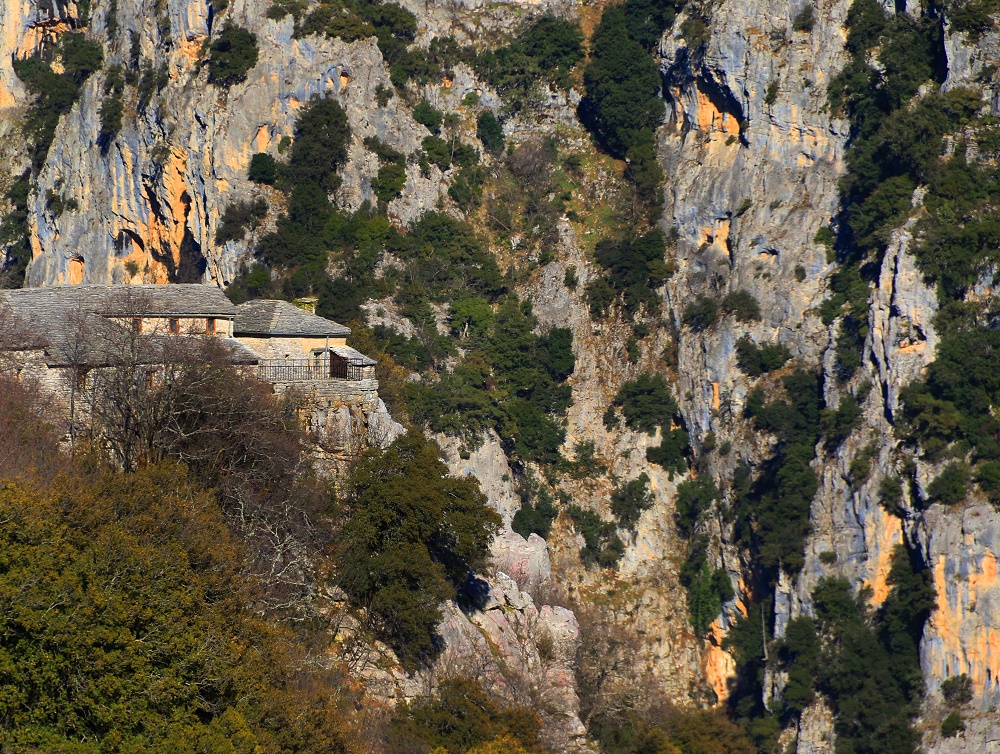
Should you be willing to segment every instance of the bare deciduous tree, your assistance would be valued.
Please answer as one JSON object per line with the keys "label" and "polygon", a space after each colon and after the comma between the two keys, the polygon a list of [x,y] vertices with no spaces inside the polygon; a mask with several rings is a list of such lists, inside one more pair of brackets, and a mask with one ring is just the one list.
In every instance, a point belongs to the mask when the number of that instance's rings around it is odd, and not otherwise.
{"label": "bare deciduous tree", "polygon": [[39,479],[45,481],[68,469],[68,459],[59,452],[59,430],[46,418],[52,415],[52,401],[35,384],[19,380],[7,374],[0,374],[0,479]]}
{"label": "bare deciduous tree", "polygon": [[126,472],[169,459],[184,463],[201,486],[216,489],[230,525],[246,544],[250,570],[261,584],[258,608],[294,618],[307,615],[314,595],[317,554],[328,536],[328,527],[318,526],[319,513],[328,506],[329,489],[313,475],[306,457],[307,437],[300,427],[294,401],[275,397],[271,386],[245,374],[233,362],[232,348],[216,336],[167,334],[150,315],[150,302],[140,293],[125,287],[102,305],[105,317],[83,312],[67,314],[67,334],[60,346],[71,386],[73,441],[78,430],[75,405],[78,393],[90,417],[89,438],[94,445],[105,449],[114,464]]}
{"label": "bare deciduous tree", "polygon": [[637,635],[621,625],[612,611],[605,607],[580,603],[573,608],[580,628],[580,641],[577,657],[577,685],[581,703],[581,715],[584,723],[589,729],[593,718],[601,716],[616,716],[634,709],[647,695],[636,668],[636,660],[640,655],[641,644]]}
{"label": "bare deciduous tree", "polygon": [[62,358],[66,365],[63,376],[69,387],[69,415],[68,426],[71,453],[75,453],[77,446],[77,405],[81,389],[84,385],[90,366],[90,352],[93,347],[93,316],[77,306],[64,315],[60,346]]}
{"label": "bare deciduous tree", "polygon": [[[110,315],[101,317],[89,317],[82,315],[76,323],[79,328],[88,325],[73,335],[74,346],[91,367],[85,398],[87,402],[92,424],[92,439],[99,440],[106,447],[117,464],[126,472],[132,472],[149,461],[156,430],[164,417],[160,396],[153,389],[157,368],[165,362],[162,336],[154,326],[144,325],[151,309],[149,298],[127,286],[109,297],[103,309]],[[73,364],[70,371],[77,371],[82,365]]]}

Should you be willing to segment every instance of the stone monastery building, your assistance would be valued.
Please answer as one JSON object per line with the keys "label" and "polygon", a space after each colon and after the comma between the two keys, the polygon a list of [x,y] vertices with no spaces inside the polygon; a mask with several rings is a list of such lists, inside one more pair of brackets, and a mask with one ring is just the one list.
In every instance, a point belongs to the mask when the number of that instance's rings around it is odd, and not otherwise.
{"label": "stone monastery building", "polygon": [[100,336],[112,323],[128,329],[151,342],[170,343],[170,338],[217,337],[234,363],[254,368],[259,378],[278,384],[301,382],[357,382],[347,392],[376,392],[375,361],[345,344],[351,329],[280,300],[255,300],[236,306],[216,286],[197,284],[169,284],[165,285],[88,285],[58,286],[0,291],[0,307],[5,321],[0,324],[6,331],[4,350],[17,353],[21,371],[33,373],[44,383],[52,384],[50,372],[64,373],[68,367],[84,371],[110,365],[114,356]]}

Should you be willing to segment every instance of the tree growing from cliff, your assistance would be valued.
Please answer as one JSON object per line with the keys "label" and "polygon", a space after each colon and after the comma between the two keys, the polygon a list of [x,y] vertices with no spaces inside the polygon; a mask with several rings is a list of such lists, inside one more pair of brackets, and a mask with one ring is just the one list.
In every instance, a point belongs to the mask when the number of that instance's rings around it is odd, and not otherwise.
{"label": "tree growing from cliff", "polygon": [[472,575],[486,566],[492,539],[502,525],[498,514],[489,507],[474,477],[451,478],[435,444],[413,429],[384,451],[374,449],[363,454],[350,474],[344,506],[346,518],[339,540],[339,572],[336,579],[355,605],[365,611],[368,628],[395,651],[403,665],[412,670],[433,657],[439,645],[435,629],[441,618],[439,603],[464,593]]}
{"label": "tree growing from cliff", "polygon": [[738,539],[756,552],[760,564],[768,569],[784,568],[795,573],[804,563],[803,549],[810,526],[809,515],[811,503],[818,485],[818,478],[811,466],[821,432],[820,419],[822,399],[816,375],[801,369],[783,378],[784,396],[765,405],[760,389],[747,395],[746,412],[754,417],[758,429],[772,434],[778,439],[774,456],[762,465],[759,476],[753,481],[749,467],[739,468],[734,476],[734,514]]}
{"label": "tree growing from cliff", "polygon": [[592,61],[585,71],[584,80],[587,94],[582,114],[604,149],[615,157],[624,158],[629,149],[640,141],[643,132],[655,129],[663,119],[665,106],[660,94],[662,85],[658,68],[644,47],[629,35],[625,12],[617,6],[611,6],[605,12],[591,42]]}
{"label": "tree growing from cliff", "polygon": [[[23,128],[29,143],[33,169],[37,172],[44,162],[55,135],[55,130],[61,115],[68,112],[77,100],[84,84],[91,74],[99,70],[103,64],[103,51],[99,44],[89,39],[82,33],[69,33],[62,36],[56,48],[47,57],[36,56],[14,61],[14,70],[29,91],[37,97],[25,116]],[[57,54],[63,67],[58,74],[50,62]]]}
{"label": "tree growing from cliff", "polygon": [[678,414],[679,409],[669,384],[661,374],[643,373],[633,380],[623,383],[612,404],[622,410],[627,426],[648,434],[653,434],[658,427],[669,426],[674,416]]}
{"label": "tree growing from cliff", "polygon": [[479,53],[474,62],[476,70],[503,98],[509,110],[516,111],[520,109],[531,92],[541,83],[546,81],[567,89],[572,83],[568,78],[569,71],[583,58],[583,35],[578,23],[547,13],[528,22],[518,31],[515,39],[508,45]]}
{"label": "tree growing from cliff", "polygon": [[340,187],[340,181],[337,174],[346,162],[351,133],[346,114],[341,105],[331,97],[313,96],[300,113],[296,121],[290,158],[284,181],[286,185],[299,186],[308,183],[315,183],[328,194]]}
{"label": "tree growing from cliff", "polygon": [[635,316],[644,308],[647,314],[659,312],[661,302],[657,290],[674,274],[673,263],[665,261],[666,239],[662,231],[654,229],[636,238],[605,239],[598,242],[594,251],[594,257],[604,274],[588,286],[587,296],[592,318],[596,320],[607,315],[610,305],[617,300],[623,302],[626,315]]}
{"label": "tree growing from cliff", "polygon": [[487,153],[497,157],[502,154],[505,146],[505,141],[501,124],[492,111],[485,111],[478,116],[477,123],[477,135]]}
{"label": "tree growing from cliff", "polygon": [[256,64],[258,60],[257,38],[255,34],[227,20],[222,30],[210,46],[210,54],[208,60],[209,82],[226,88],[245,81],[248,73]]}

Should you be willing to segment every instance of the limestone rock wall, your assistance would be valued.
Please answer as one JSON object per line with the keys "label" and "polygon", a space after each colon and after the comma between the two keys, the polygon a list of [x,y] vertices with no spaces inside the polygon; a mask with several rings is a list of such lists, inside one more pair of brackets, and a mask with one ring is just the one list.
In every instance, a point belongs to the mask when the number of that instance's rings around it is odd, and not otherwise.
{"label": "limestone rock wall", "polygon": [[[783,2],[723,3],[712,8],[707,49],[691,51],[678,32],[665,37],[660,48],[668,102],[667,121],[660,133],[660,158],[668,177],[663,228],[676,230],[679,271],[668,286],[668,300],[676,322],[692,297],[746,289],[761,303],[763,321],[748,326],[725,318],[707,333],[680,332],[677,394],[694,441],[712,429],[720,441],[732,440],[738,457],[757,460],[770,451],[748,436],[739,415],[750,384],[735,366],[734,347],[739,336],[785,343],[802,362],[823,368],[828,406],[870,379],[874,386],[863,406],[864,424],[832,455],[820,448],[815,467],[821,481],[812,509],[805,567],[796,579],[782,578],[775,591],[777,635],[792,616],[812,612],[810,592],[822,576],[844,575],[859,587],[870,587],[876,604],[885,599],[892,550],[905,539],[924,553],[938,580],[938,607],[926,630],[921,657],[931,699],[944,678],[964,672],[973,677],[979,714],[996,709],[996,650],[991,644],[1000,613],[990,600],[995,549],[991,537],[999,519],[993,507],[972,502],[964,511],[912,512],[903,524],[878,506],[877,487],[880,479],[897,471],[893,422],[901,390],[933,360],[938,337],[931,322],[937,310],[936,292],[924,283],[912,257],[912,221],[895,232],[870,299],[872,325],[863,366],[851,384],[838,388],[832,376],[834,328],[825,328],[814,309],[827,295],[826,279],[831,270],[814,236],[837,210],[848,124],[830,115],[825,87],[845,62],[843,25],[850,2],[819,2],[812,32],[793,32],[790,19],[799,8]],[[996,59],[997,34],[990,32],[976,42],[946,33],[947,88],[984,82],[985,61]],[[831,740],[829,711],[814,710],[801,722],[799,752],[827,750]],[[850,483],[850,462],[871,442],[879,449],[868,481],[855,489]],[[930,751],[972,750],[1000,737],[995,727],[978,718],[965,736],[978,743],[965,750],[929,741]],[[731,471],[731,461],[717,461],[716,473]],[[935,470],[921,469],[918,476],[925,485]],[[713,655],[710,641],[703,649],[705,659]],[[922,197],[914,195],[915,214]]]}
{"label": "limestone rock wall", "polygon": [[[666,34],[658,52],[668,110],[658,134],[659,157],[667,179],[661,227],[677,237],[670,253],[679,268],[664,292],[665,317],[680,331],[676,366],[668,370],[696,451],[709,431],[734,448],[728,456],[714,455],[705,472],[724,479],[739,460],[761,460],[772,449],[749,430],[741,412],[751,383],[736,367],[735,344],[740,337],[782,342],[805,364],[832,375],[834,331],[817,316],[833,268],[814,235],[837,212],[848,126],[827,107],[826,86],[846,62],[844,23],[851,0],[819,0],[812,32],[793,31],[792,20],[802,5],[784,0],[723,1],[711,7],[707,46],[692,50],[678,31]],[[332,93],[345,106],[354,135],[338,203],[354,208],[369,198],[377,161],[362,148],[363,138],[376,135],[408,155],[428,133],[394,97],[380,109],[373,91],[390,80],[374,39],[350,44],[324,38],[292,39],[292,20],[266,20],[267,0],[234,0],[219,14],[208,0],[117,0],[118,35],[108,38],[108,2],[93,3],[87,33],[103,41],[109,63],[128,63],[131,31],[138,34],[142,61],[166,66],[168,83],[140,113],[136,91],[127,87],[123,130],[104,152],[96,145],[105,73],[92,76],[75,108],[60,124],[29,209],[34,257],[28,283],[197,280],[225,284],[235,277],[253,239],[220,247],[213,241],[226,205],[260,194],[279,212],[281,197],[245,180],[250,158],[260,150],[276,155],[280,138],[291,135],[297,111],[314,94]],[[634,672],[656,677],[679,704],[724,700],[735,669],[720,643],[733,618],[746,608],[741,595],[719,616],[707,641],[692,635],[677,572],[686,552],[674,526],[676,478],[645,462],[645,451],[660,438],[603,426],[602,415],[623,381],[651,369],[664,370],[662,354],[671,342],[666,327],[645,342],[634,365],[624,357],[631,324],[591,321],[583,294],[594,273],[583,238],[563,221],[554,262],[542,267],[518,292],[531,297],[541,325],[572,329],[576,360],[566,446],[590,439],[608,474],[563,484],[575,503],[607,514],[613,476],[625,481],[649,473],[655,500],[627,541],[618,573],[586,571],[579,564],[580,539],[560,521],[548,540],[524,539],[509,529],[519,503],[499,440],[491,436],[465,459],[456,441],[441,439],[449,466],[455,474],[475,474],[506,526],[493,548],[497,563],[492,603],[478,615],[452,610],[443,628],[452,658],[480,650],[479,636],[502,647],[498,656],[544,681],[532,691],[557,696],[555,726],[568,741],[580,740],[570,646],[577,640],[572,614],[525,595],[554,577],[578,598],[613,600],[629,629],[642,637]],[[901,388],[934,359],[936,296],[917,271],[912,255],[913,225],[903,225],[895,232],[870,298],[871,323],[863,368],[847,387],[825,379],[829,406],[870,379],[862,426],[832,455],[820,449],[816,469],[821,481],[813,506],[805,567],[795,581],[785,578],[776,587],[777,632],[795,615],[811,612],[810,591],[822,576],[843,575],[884,600],[891,549],[905,539],[926,556],[938,586],[938,609],[928,625],[922,649],[932,719],[940,681],[963,671],[975,680],[977,714],[963,742],[936,740],[929,722],[928,752],[987,751],[1000,737],[990,712],[1000,700],[1000,599],[995,581],[1000,515],[977,501],[960,510],[912,512],[903,525],[877,505],[878,482],[895,471],[893,421]],[[0,178],[20,172],[25,159],[13,136],[27,99],[9,63],[80,22],[76,3],[11,0],[0,5]],[[565,12],[566,3],[405,2],[420,20],[419,40],[452,33],[458,42],[502,40],[532,4]],[[216,25],[228,17],[257,34],[261,58],[244,83],[224,90],[207,84],[203,46]],[[385,439],[398,431],[383,408],[361,396],[357,412],[334,396],[321,400],[310,419],[326,433],[330,455],[356,453],[360,433]],[[727,316],[703,334],[682,327],[683,310],[698,295],[720,296],[744,289],[761,303],[762,321],[742,324]],[[991,31],[975,41],[949,32],[945,38],[949,88],[981,80],[998,56],[1000,35]],[[574,113],[580,92],[551,96],[506,124],[512,138],[558,130],[586,143]],[[428,180],[410,165],[404,195],[390,205],[390,215],[404,224],[437,205],[449,179],[435,169]],[[498,100],[462,65],[449,84],[427,86],[426,97],[439,108],[454,109],[468,91],[481,91],[484,104]],[[818,705],[802,720],[798,751],[830,751],[832,714]],[[716,560],[743,589],[741,558],[721,531],[712,534]],[[869,442],[880,448],[869,480],[856,488],[849,483],[849,464]],[[56,217],[44,199],[50,190],[79,203]],[[540,649],[539,626],[559,637],[554,655]],[[563,278],[570,264],[577,268],[578,287],[568,290]],[[523,693],[504,675],[510,695]]]}
{"label": "limestone rock wall", "polygon": [[[143,112],[137,112],[138,93],[126,86],[126,114],[122,131],[104,153],[97,145],[104,74],[90,77],[79,103],[61,124],[42,172],[31,211],[35,257],[28,274],[29,285],[65,282],[208,281],[223,285],[233,279],[246,252],[246,242],[217,247],[214,238],[226,205],[261,192],[245,178],[252,154],[266,150],[275,155],[281,137],[291,137],[298,109],[315,94],[333,93],[347,110],[353,137],[340,200],[352,208],[371,198],[370,179],[378,161],[364,153],[361,143],[366,136],[377,136],[406,154],[417,148],[426,131],[390,102],[386,109],[374,106],[374,88],[389,81],[374,39],[350,44],[324,38],[292,39],[292,18],[276,21],[265,19],[266,0],[235,0],[223,16],[258,34],[259,61],[243,83],[224,89],[207,84],[203,47],[217,18],[204,0],[171,0],[166,6],[170,41],[159,27],[153,0],[128,0],[118,3],[120,32],[106,48],[107,62],[128,64],[130,31],[139,32],[142,61],[167,66],[169,81]],[[54,217],[43,200],[49,190],[76,198],[80,208]],[[98,5],[88,33],[106,38],[107,21]],[[433,204],[439,191],[431,184],[413,189],[423,202]]]}

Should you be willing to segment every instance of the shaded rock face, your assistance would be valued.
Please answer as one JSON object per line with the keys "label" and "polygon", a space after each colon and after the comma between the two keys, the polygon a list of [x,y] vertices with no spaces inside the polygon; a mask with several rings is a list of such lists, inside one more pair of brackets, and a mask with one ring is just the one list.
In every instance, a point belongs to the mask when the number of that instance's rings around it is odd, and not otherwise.
{"label": "shaded rock face", "polygon": [[[693,395],[685,404],[685,416],[701,434],[713,427],[710,412],[728,399],[738,409],[746,387],[733,357],[736,338],[746,333],[758,340],[779,340],[807,361],[816,362],[829,341],[826,329],[810,310],[825,297],[823,279],[829,271],[824,247],[814,241],[817,230],[828,222],[839,206],[837,180],[843,172],[843,157],[848,123],[831,117],[826,104],[826,85],[847,59],[837,41],[850,3],[846,0],[824,4],[812,33],[792,32],[791,19],[796,10],[786,3],[761,0],[748,3],[725,3],[712,11],[710,42],[704,50],[690,50],[678,32],[664,38],[661,50],[668,118],[660,138],[660,153],[667,179],[663,227],[678,232],[677,256],[680,268],[669,287],[669,299],[677,317],[694,294],[713,295],[738,290],[747,290],[760,302],[763,321],[750,327],[726,321],[709,336],[681,338],[679,396]],[[771,102],[768,89],[777,86]]]}
{"label": "shaded rock face", "polygon": [[[561,249],[556,260],[545,267],[529,289],[541,328],[566,327],[572,330],[576,368],[570,379],[575,399],[567,414],[567,446],[586,439],[594,442],[597,456],[610,473],[625,481],[648,474],[654,505],[643,513],[634,532],[620,532],[627,546],[617,572],[582,568],[578,555],[583,539],[559,519],[549,541],[553,570],[575,600],[601,599],[610,594],[627,629],[642,636],[641,649],[633,659],[636,678],[654,678],[671,699],[683,704],[706,698],[706,686],[722,699],[727,691],[726,679],[732,669],[729,655],[705,653],[689,625],[684,592],[678,580],[678,554],[684,550],[674,524],[674,493],[679,477],[670,478],[660,467],[646,462],[646,448],[659,444],[659,437],[631,430],[623,425],[609,430],[601,418],[623,382],[653,368],[668,341],[663,331],[652,338],[635,365],[624,356],[631,326],[613,321],[591,323],[584,294],[593,271],[571,226],[561,226]],[[609,498],[614,488],[609,477],[563,483],[574,503],[608,516]],[[564,280],[568,265],[577,267],[579,282],[575,291],[567,290]]]}
{"label": "shaded rock face", "polygon": [[[780,635],[789,619],[801,613],[811,614],[811,592],[823,576],[846,576],[855,586],[871,588],[873,605],[882,604],[889,592],[887,581],[894,548],[904,541],[903,524],[879,505],[877,488],[882,478],[897,473],[892,456],[895,441],[891,419],[899,407],[899,390],[918,377],[931,361],[938,338],[930,322],[938,308],[934,289],[925,284],[909,250],[913,240],[908,228],[897,230],[884,257],[878,283],[870,298],[871,332],[865,345],[865,371],[854,378],[856,383],[869,380],[873,385],[863,406],[863,424],[833,454],[821,455],[817,468],[821,485],[811,509],[812,534],[806,546],[805,565],[794,584],[784,578],[776,593],[776,630]],[[867,445],[878,449],[868,479],[859,486],[851,483],[851,464]],[[823,552],[836,554],[836,561],[823,563]],[[827,385],[837,382],[828,372]],[[827,401],[839,398],[828,391]]]}
{"label": "shaded rock face", "polygon": [[[991,506],[972,504],[965,512],[932,510],[922,516],[912,507],[905,523],[880,508],[877,490],[880,479],[895,473],[893,424],[902,387],[920,377],[933,358],[938,339],[932,323],[938,307],[935,289],[925,283],[913,259],[912,223],[895,231],[870,298],[871,330],[864,348],[864,365],[850,385],[838,386],[832,372],[835,329],[824,326],[814,310],[827,295],[825,280],[832,269],[814,235],[837,211],[848,124],[830,115],[825,87],[846,61],[841,36],[849,2],[822,3],[812,33],[793,32],[790,21],[797,9],[782,3],[752,2],[748,4],[725,3],[712,9],[710,40],[704,50],[690,50],[678,32],[663,38],[661,52],[668,116],[660,134],[660,157],[667,179],[663,228],[676,230],[679,270],[667,287],[667,300],[677,322],[692,297],[746,289],[761,303],[762,321],[745,325],[726,318],[706,333],[680,332],[677,394],[694,444],[711,429],[720,441],[732,440],[738,458],[759,460],[771,450],[747,434],[739,417],[750,382],[736,369],[734,349],[739,336],[784,343],[803,362],[823,369],[826,403],[832,406],[868,379],[874,385],[863,404],[863,424],[833,453],[818,448],[819,490],[813,502],[805,566],[795,579],[783,575],[775,590],[776,632],[780,637],[790,617],[812,613],[811,591],[823,576],[846,576],[857,588],[870,587],[874,604],[881,604],[890,590],[886,582],[894,548],[905,540],[922,551],[938,582],[938,607],[927,627],[922,647],[923,667],[932,698],[943,679],[964,672],[974,678],[977,711],[996,709],[995,629],[1000,615],[992,600],[995,549],[992,540],[999,516]],[[973,45],[964,37],[946,34],[949,74],[945,89],[974,83],[988,60],[995,60],[997,37],[992,31]],[[832,715],[823,707],[805,714],[798,736],[798,752],[832,750]],[[987,750],[997,730],[978,718],[965,735],[976,744],[953,742],[927,744],[935,751]],[[868,444],[877,449],[868,480],[852,486],[850,464]],[[921,494],[936,470],[920,468]],[[724,461],[714,461],[713,474],[732,471]],[[639,529],[640,540],[650,522],[645,515]],[[712,657],[712,642],[705,643],[703,657]]]}

